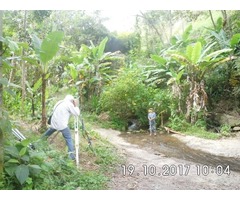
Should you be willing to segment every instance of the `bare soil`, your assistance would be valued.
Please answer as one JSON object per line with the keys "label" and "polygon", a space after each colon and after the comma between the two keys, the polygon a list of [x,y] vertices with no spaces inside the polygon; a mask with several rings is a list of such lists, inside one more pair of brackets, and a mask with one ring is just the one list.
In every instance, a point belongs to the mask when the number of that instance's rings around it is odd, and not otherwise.
{"label": "bare soil", "polygon": [[[198,163],[172,157],[167,157],[160,153],[158,153],[149,146],[144,147],[134,144],[128,142],[120,136],[121,132],[111,129],[95,128],[96,133],[97,132],[103,137],[108,140],[119,149],[119,153],[125,158],[125,162],[120,164],[117,170],[112,174],[112,178],[109,184],[109,190],[240,190],[240,172],[231,170],[231,166],[226,165],[222,166],[213,166],[200,164]],[[228,157],[234,160],[240,158],[240,137],[239,135],[233,138],[217,140],[211,140],[203,139],[191,136],[184,136],[175,134],[168,137],[175,137],[184,143],[189,147],[193,149],[197,149],[214,155]],[[148,140],[150,136],[146,135],[146,140]]]}

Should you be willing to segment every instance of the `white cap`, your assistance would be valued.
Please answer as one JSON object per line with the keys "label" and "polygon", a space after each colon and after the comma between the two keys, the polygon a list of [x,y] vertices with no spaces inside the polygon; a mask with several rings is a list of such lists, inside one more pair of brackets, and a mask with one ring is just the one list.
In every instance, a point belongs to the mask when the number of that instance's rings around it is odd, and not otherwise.
{"label": "white cap", "polygon": [[75,98],[71,95],[65,95],[67,96],[63,99],[69,101],[75,100],[73,99]]}

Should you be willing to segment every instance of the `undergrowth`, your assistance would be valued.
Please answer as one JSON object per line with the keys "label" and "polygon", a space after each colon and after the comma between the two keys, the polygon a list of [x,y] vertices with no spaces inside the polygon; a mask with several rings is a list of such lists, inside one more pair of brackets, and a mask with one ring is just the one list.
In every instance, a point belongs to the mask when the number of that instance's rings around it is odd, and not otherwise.
{"label": "undergrowth", "polygon": [[[101,138],[96,132],[92,131],[88,132],[91,142],[90,146],[86,136],[84,138],[81,131],[79,132],[80,136],[80,164],[79,168],[76,167],[76,163],[69,159],[67,155],[65,143],[64,143],[61,134],[59,133],[51,145],[49,141],[51,137],[46,141],[40,140],[40,134],[29,133],[32,135],[25,135],[23,129],[22,132],[28,139],[21,142],[16,140],[14,136],[10,134],[7,137],[5,145],[3,181],[0,182],[0,189],[9,190],[99,190],[108,189],[108,183],[110,179],[111,173],[115,170],[115,166],[120,162],[121,158],[118,156],[117,149],[107,141]],[[29,148],[30,143],[34,144],[35,150]]]}

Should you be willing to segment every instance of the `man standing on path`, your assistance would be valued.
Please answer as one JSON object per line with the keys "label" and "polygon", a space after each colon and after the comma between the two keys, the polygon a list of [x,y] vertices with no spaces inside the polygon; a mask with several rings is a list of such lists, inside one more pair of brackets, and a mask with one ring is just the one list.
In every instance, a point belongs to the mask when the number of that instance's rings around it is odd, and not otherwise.
{"label": "man standing on path", "polygon": [[54,107],[54,111],[53,112],[49,129],[42,135],[42,138],[47,138],[51,135],[56,131],[60,131],[62,134],[66,142],[66,144],[68,148],[69,157],[74,160],[75,156],[74,151],[75,151],[72,139],[71,132],[68,126],[69,119],[71,115],[78,116],[80,115],[79,103],[78,102],[72,95],[66,95],[66,97],[62,100],[58,101]]}

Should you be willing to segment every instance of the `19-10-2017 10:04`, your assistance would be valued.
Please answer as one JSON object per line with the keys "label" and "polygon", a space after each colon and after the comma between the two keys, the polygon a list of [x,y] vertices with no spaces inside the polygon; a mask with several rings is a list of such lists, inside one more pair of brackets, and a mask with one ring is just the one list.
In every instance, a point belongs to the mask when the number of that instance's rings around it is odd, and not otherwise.
{"label": "19-10-2017 10:04", "polygon": [[219,165],[215,166],[203,165],[198,164],[196,165],[183,164],[175,165],[162,165],[161,167],[157,167],[153,164],[149,165],[150,166],[143,164],[142,167],[142,171],[136,171],[135,165],[131,164],[127,165],[123,164],[122,166],[121,164],[122,174],[123,176],[130,175],[128,176],[132,176],[136,175],[139,176],[143,174],[145,176],[175,176],[177,175],[182,176],[186,176],[188,175],[191,168],[194,168],[194,173],[199,176],[204,175],[202,176],[207,176],[210,174],[215,174],[219,176],[224,175],[222,174],[229,175],[230,175],[230,167],[229,165],[225,166]]}

